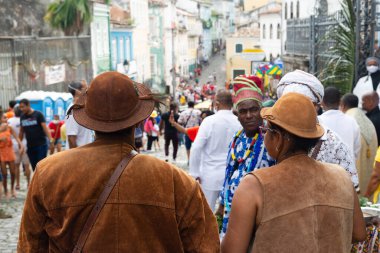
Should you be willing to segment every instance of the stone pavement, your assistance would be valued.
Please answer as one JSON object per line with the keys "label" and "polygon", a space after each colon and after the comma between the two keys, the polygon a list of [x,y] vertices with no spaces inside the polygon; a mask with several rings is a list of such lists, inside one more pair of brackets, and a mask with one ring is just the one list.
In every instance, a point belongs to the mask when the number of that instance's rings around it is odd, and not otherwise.
{"label": "stone pavement", "polygon": [[[2,210],[7,214],[11,215],[13,218],[4,219],[0,219],[0,253],[12,253],[16,252],[17,246],[18,236],[23,207],[27,192],[26,189],[26,181],[25,177],[21,174],[21,190],[17,192],[17,199],[13,199],[7,200],[3,197],[0,201],[0,210]],[[186,151],[184,145],[179,148],[177,160],[175,164],[178,167],[188,171],[187,160]],[[163,137],[160,137],[160,143],[161,149],[156,151],[155,152],[154,147],[152,152],[144,152],[142,153],[152,155],[160,159],[165,159]],[[170,148],[170,154],[172,154],[172,150]],[[10,177],[7,181],[10,182]]]}
{"label": "stone pavement", "polygon": [[217,85],[218,89],[223,89],[225,84],[226,76],[226,62],[224,52],[226,51],[222,51],[211,57],[209,61],[209,65],[203,67],[202,73],[199,79],[201,85],[205,84],[206,82],[210,80],[208,76],[216,74]]}

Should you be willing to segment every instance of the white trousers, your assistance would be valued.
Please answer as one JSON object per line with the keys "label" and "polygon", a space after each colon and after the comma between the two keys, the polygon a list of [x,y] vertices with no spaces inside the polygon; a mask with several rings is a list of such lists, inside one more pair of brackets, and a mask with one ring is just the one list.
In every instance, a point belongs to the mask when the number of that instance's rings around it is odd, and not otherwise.
{"label": "white trousers", "polygon": [[216,202],[218,198],[220,191],[217,191],[207,190],[202,187],[203,192],[208,203],[213,213],[215,210]]}

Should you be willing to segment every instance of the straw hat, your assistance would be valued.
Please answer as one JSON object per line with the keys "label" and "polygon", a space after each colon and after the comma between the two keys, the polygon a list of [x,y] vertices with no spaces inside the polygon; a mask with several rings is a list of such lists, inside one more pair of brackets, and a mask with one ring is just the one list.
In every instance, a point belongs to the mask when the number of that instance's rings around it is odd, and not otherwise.
{"label": "straw hat", "polygon": [[117,72],[106,72],[96,77],[91,83],[89,89],[79,98],[77,103],[73,107],[73,115],[76,121],[81,125],[89,129],[102,132],[114,132],[128,128],[142,121],[150,116],[154,108],[155,102],[150,90],[143,85],[133,81],[127,76]]}
{"label": "straw hat", "polygon": [[300,137],[312,139],[322,137],[324,133],[324,129],[319,124],[317,119],[317,115],[313,104],[308,97],[301,94],[295,93],[288,93],[280,98],[273,107],[269,108],[262,108],[261,113],[262,118],[281,127],[290,133]]}

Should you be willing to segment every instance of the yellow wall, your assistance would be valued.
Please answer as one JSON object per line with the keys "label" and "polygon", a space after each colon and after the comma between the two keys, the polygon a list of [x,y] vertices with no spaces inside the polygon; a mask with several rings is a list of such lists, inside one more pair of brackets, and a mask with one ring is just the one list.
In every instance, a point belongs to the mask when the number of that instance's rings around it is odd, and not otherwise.
{"label": "yellow wall", "polygon": [[268,3],[270,1],[266,0],[244,0],[244,11],[250,11],[254,9],[258,8]]}
{"label": "yellow wall", "polygon": [[239,53],[236,53],[235,48],[236,50],[236,44],[242,44],[243,46],[243,50],[246,49],[252,49],[256,47],[257,47],[258,43],[259,42],[254,39],[250,38],[239,37],[241,38],[235,37],[231,37],[233,38],[227,38],[226,41],[226,80],[228,81],[232,80],[233,76],[233,71],[236,70],[245,70],[245,74],[251,74],[251,62],[247,60],[246,60],[239,56]]}

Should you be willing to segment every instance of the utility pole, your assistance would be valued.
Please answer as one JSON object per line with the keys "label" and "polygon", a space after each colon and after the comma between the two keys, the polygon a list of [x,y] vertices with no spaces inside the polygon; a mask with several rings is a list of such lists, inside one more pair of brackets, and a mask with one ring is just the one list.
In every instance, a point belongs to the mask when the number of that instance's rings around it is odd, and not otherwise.
{"label": "utility pole", "polygon": [[175,24],[173,24],[172,27],[172,85],[173,89],[172,93],[174,101],[175,101],[176,85],[176,63],[175,46]]}

